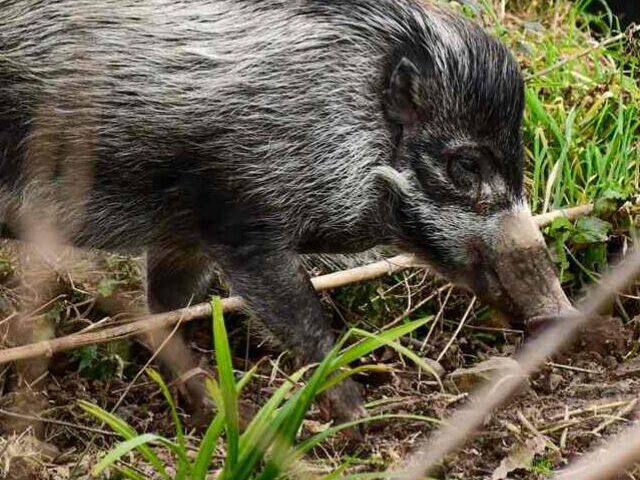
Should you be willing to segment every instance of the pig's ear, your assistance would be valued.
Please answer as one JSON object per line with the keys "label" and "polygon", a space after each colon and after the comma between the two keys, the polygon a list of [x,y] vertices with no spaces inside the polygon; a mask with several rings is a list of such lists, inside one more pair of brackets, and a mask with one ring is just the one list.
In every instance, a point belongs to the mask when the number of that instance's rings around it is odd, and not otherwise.
{"label": "pig's ear", "polygon": [[410,126],[415,125],[418,121],[421,99],[420,75],[416,65],[404,56],[395,68],[390,78],[388,87],[385,93],[385,99],[387,111],[390,119],[404,126]]}

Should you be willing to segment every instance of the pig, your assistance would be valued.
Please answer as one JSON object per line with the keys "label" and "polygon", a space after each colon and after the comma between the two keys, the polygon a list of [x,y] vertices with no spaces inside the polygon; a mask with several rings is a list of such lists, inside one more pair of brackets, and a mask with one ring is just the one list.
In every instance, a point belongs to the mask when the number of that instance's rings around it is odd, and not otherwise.
{"label": "pig", "polygon": [[[410,0],[0,0],[0,192],[2,221],[19,234],[26,220],[49,223],[64,241],[77,246],[118,251],[147,251],[148,305],[152,313],[172,310],[203,298],[214,268],[221,268],[235,294],[241,295],[269,332],[303,364],[321,361],[335,343],[329,323],[300,260],[300,254],[352,253],[383,245],[416,254],[442,275],[466,287],[513,318],[526,323],[552,318],[572,307],[559,284],[542,237],[531,217],[523,184],[523,150],[521,132],[525,88],[517,62],[503,44],[476,25],[445,10]],[[347,379],[325,394],[322,404],[337,422],[365,415],[359,388]],[[203,389],[190,381],[186,389],[194,409],[205,403]],[[191,359],[173,359],[177,376],[193,365]]]}

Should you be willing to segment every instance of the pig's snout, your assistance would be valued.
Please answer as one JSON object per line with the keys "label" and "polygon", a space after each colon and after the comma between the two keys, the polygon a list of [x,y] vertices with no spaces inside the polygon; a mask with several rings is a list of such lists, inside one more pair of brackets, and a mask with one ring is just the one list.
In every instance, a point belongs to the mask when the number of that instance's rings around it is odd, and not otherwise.
{"label": "pig's snout", "polygon": [[529,330],[537,330],[542,326],[560,318],[571,316],[575,311],[561,287],[556,271],[548,253],[543,237],[529,212],[525,211],[503,213],[493,226],[495,234],[491,239],[483,239],[472,242],[469,246],[472,259],[471,282],[472,287],[481,298],[499,309],[508,316],[517,324]]}

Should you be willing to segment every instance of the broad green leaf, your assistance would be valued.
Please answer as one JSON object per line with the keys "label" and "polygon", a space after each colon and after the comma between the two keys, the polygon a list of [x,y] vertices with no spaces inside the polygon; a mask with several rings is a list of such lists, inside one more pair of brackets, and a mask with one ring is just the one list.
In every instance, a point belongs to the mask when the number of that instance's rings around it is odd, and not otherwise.
{"label": "broad green leaf", "polygon": [[606,218],[611,216],[619,209],[623,202],[628,196],[623,193],[620,189],[609,188],[598,197],[594,204],[593,216],[601,218]]}
{"label": "broad green leaf", "polygon": [[572,231],[574,227],[572,222],[565,216],[561,216],[554,219],[550,226],[548,227],[548,231],[552,234],[563,231],[567,230],[568,231]]}
{"label": "broad green leaf", "polygon": [[608,238],[608,235],[612,227],[610,223],[593,216],[580,218],[576,223],[575,230],[571,238],[572,242],[577,245],[586,245],[594,243],[606,242]]}

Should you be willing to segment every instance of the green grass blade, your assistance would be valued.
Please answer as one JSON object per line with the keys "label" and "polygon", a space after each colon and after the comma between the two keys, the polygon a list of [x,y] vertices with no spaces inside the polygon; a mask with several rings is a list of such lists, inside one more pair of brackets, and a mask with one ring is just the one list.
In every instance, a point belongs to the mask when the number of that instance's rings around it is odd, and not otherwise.
{"label": "green grass blade", "polygon": [[331,388],[347,378],[363,373],[372,372],[389,372],[393,371],[393,367],[386,365],[365,365],[354,368],[343,369],[338,373],[334,375],[324,383],[321,389],[321,392]]}
{"label": "green grass blade", "polygon": [[[83,410],[109,426],[113,431],[121,436],[126,440],[130,440],[138,436],[134,428],[129,425],[123,420],[101,408],[91,403],[84,401],[79,401],[79,405]],[[151,448],[141,445],[138,449],[145,460],[151,464],[155,470],[164,480],[171,480],[166,471],[164,464]]]}
{"label": "green grass blade", "polygon": [[295,450],[300,459],[301,457],[319,444],[343,430],[364,424],[373,423],[378,421],[399,419],[400,420],[411,420],[441,425],[445,422],[433,417],[409,414],[383,414],[378,416],[367,417],[328,428],[324,431],[317,434],[303,442]]}
{"label": "green grass blade", "polygon": [[[143,434],[119,443],[92,468],[92,476],[98,476],[107,468],[111,466],[121,458],[132,451],[153,442],[157,441],[159,437],[154,434]],[[164,473],[164,469],[158,472],[160,474]],[[162,477],[169,478],[166,473]]]}
{"label": "green grass blade", "polygon": [[207,475],[209,470],[213,453],[225,424],[225,419],[222,413],[218,413],[209,426],[201,442],[193,467],[191,475],[191,480],[206,480]]}
{"label": "green grass blade", "polygon": [[146,373],[159,387],[164,397],[170,408],[170,411],[176,432],[176,440],[181,452],[178,458],[178,474],[175,480],[183,480],[185,476],[190,474],[190,465],[186,458],[187,453],[183,427],[172,395],[168,387],[157,370],[149,368]]}
{"label": "green grass blade", "polygon": [[269,480],[278,477],[282,472],[286,471],[295,459],[291,446],[309,408],[320,391],[322,385],[332,372],[332,367],[338,352],[337,345],[318,366],[305,386],[293,397],[287,403],[278,413],[277,417],[281,417],[280,426],[276,435],[277,447],[272,450],[268,464],[257,480]]}
{"label": "green grass blade", "polygon": [[548,128],[553,134],[558,144],[562,146],[565,142],[564,135],[558,124],[546,111],[543,104],[535,91],[531,88],[527,88],[525,94],[527,105],[536,120]]}
{"label": "green grass blade", "polygon": [[135,429],[123,420],[109,412],[96,405],[80,399],[78,402],[80,407],[85,411],[106,424],[116,433],[126,439],[130,439],[138,435]]}
{"label": "green grass blade", "polygon": [[443,389],[443,385],[439,376],[432,366],[419,357],[416,353],[394,341],[389,339],[384,335],[380,334],[376,335],[366,331],[358,329],[354,329],[354,332],[358,335],[365,337],[374,341],[378,341],[387,346],[393,349],[401,355],[409,359],[419,367],[428,372],[436,379],[441,389]]}
{"label": "green grass blade", "polygon": [[[282,422],[286,421],[288,413],[292,405],[285,406],[279,411],[286,410],[285,414],[276,414],[285,398],[302,378],[309,368],[303,368],[291,375],[287,381],[281,385],[254,417],[241,437],[240,448],[242,455],[239,461],[240,466],[236,473],[238,480],[248,478],[258,462],[266,453],[271,446]],[[289,405],[295,400],[289,400]]]}
{"label": "green grass blade", "polygon": [[237,383],[236,388],[238,395],[240,395],[242,391],[246,386],[253,378],[258,370],[262,361],[262,360],[255,364],[249,371],[245,373],[242,377]]}
{"label": "green grass blade", "polygon": [[228,474],[235,469],[238,459],[239,429],[239,421],[236,384],[233,371],[232,358],[223,316],[222,304],[219,297],[214,297],[211,302],[212,306],[214,345],[218,376],[222,397],[226,430],[227,452],[225,470]]}
{"label": "green grass blade", "polygon": [[242,450],[246,450],[247,446],[258,445],[269,426],[273,426],[273,418],[276,411],[280,406],[286,397],[301,379],[308,370],[308,368],[303,368],[291,375],[272,395],[269,399],[254,417],[242,435],[240,446]]}
{"label": "green grass blade", "polygon": [[131,480],[148,480],[148,477],[127,466],[123,465],[114,465],[114,469],[121,475],[125,478]]}
{"label": "green grass blade", "polygon": [[[362,340],[344,349],[337,357],[335,361],[330,368],[335,371],[369,354],[384,345],[384,341],[392,341],[409,334],[433,320],[432,316],[408,322],[390,329],[384,330],[370,338]],[[347,336],[352,336],[362,330],[351,329]]]}

